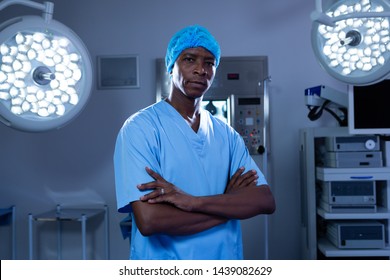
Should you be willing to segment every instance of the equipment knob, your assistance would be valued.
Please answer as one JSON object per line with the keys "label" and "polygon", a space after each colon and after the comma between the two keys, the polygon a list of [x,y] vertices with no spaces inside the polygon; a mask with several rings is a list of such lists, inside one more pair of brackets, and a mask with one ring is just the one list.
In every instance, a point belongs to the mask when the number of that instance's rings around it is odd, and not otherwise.
{"label": "equipment knob", "polygon": [[262,145],[261,145],[257,148],[257,152],[260,154],[263,154],[265,151],[265,147]]}
{"label": "equipment knob", "polygon": [[376,145],[374,140],[370,139],[371,140],[367,140],[365,143],[365,147],[369,150],[373,150],[375,148],[375,144]]}

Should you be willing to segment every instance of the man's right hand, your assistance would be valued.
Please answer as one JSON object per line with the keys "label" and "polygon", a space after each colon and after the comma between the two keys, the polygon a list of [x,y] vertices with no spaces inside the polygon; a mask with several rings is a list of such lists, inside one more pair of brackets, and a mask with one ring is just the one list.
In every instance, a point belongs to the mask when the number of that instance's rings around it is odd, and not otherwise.
{"label": "man's right hand", "polygon": [[234,192],[234,191],[247,187],[252,186],[256,186],[258,177],[257,173],[255,170],[251,170],[245,173],[244,174],[245,169],[244,167],[240,167],[231,178],[226,188],[225,193],[225,194]]}

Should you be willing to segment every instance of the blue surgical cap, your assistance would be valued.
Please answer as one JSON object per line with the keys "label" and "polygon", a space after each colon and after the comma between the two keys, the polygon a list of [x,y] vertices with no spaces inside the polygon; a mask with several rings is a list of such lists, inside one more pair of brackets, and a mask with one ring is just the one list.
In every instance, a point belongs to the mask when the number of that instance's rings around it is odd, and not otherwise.
{"label": "blue surgical cap", "polygon": [[182,52],[184,50],[190,48],[202,47],[206,49],[213,54],[216,60],[216,68],[219,64],[221,51],[218,43],[215,39],[207,29],[201,26],[197,25],[193,25],[185,28],[177,32],[171,39],[168,45],[165,60],[166,65],[168,73],[171,73],[173,67],[176,60]]}

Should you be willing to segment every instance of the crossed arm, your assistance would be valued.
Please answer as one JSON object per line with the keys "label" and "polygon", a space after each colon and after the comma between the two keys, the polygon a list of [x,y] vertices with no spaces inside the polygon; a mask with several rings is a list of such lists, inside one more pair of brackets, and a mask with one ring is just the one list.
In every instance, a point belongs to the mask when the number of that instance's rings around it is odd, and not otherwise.
{"label": "crossed arm", "polygon": [[153,170],[146,168],[147,173],[155,179],[155,181],[136,186],[141,190],[153,190],[149,194],[142,196],[139,201],[131,203],[137,225],[141,233],[146,236],[156,234],[184,235],[197,233],[226,222],[230,219],[244,219],[252,217],[259,214],[270,214],[274,212],[275,208],[275,204],[273,196],[268,186],[256,186],[258,176],[255,171],[250,171],[245,173],[243,168],[238,169],[236,173],[231,178],[224,194],[209,196],[193,196],[184,192],[176,186],[168,182]]}

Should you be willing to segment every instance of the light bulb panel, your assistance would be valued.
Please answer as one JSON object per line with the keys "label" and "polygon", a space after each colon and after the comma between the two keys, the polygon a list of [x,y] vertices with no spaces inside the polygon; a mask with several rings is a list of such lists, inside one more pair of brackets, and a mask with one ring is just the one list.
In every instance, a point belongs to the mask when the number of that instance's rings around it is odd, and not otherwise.
{"label": "light bulb panel", "polygon": [[93,82],[92,63],[88,52],[85,46],[76,34],[66,26],[54,20],[46,21],[42,18],[37,16],[26,16],[7,21],[0,26],[0,119],[9,126],[26,131],[42,131],[62,127],[74,118],[84,107],[89,97]]}
{"label": "light bulb panel", "polygon": [[[349,84],[360,85],[365,85],[378,82],[386,78],[390,72],[390,30],[389,17],[356,18],[352,18],[336,21],[334,26],[328,26],[317,21],[313,22],[311,37],[312,41],[312,47],[317,58],[323,68],[332,76],[337,79]],[[349,0],[345,1],[339,1],[332,6],[325,14],[331,18],[339,16],[356,13],[370,12],[374,12],[378,13],[390,10],[389,2],[380,0]]]}

